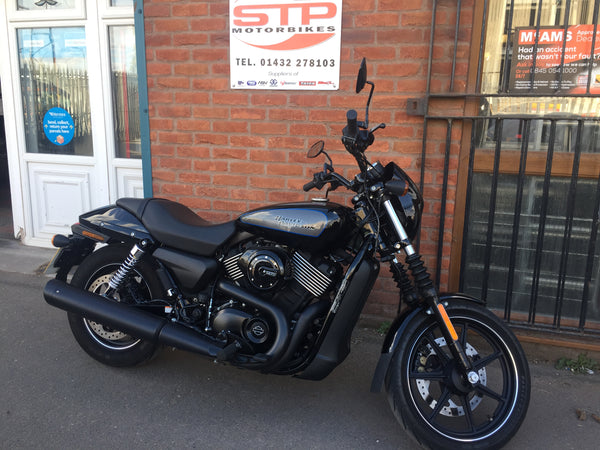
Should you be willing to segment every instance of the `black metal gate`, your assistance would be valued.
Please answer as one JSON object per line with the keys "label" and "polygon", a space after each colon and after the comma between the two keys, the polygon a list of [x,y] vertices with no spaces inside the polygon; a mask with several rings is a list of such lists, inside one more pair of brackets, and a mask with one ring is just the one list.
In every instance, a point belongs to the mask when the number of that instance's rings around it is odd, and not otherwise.
{"label": "black metal gate", "polygon": [[[429,128],[441,121],[446,124],[442,197],[438,236],[438,260],[442,260],[449,187],[450,163],[458,148],[453,130],[462,126],[461,160],[466,162],[459,168],[454,233],[457,243],[452,252],[452,263],[457,269],[449,275],[460,290],[485,299],[490,307],[499,311],[511,325],[582,335],[600,335],[600,247],[597,243],[600,203],[600,35],[597,39],[600,0],[488,0],[473,2],[432,0],[432,24],[436,24],[441,7],[445,18],[450,10],[455,14],[453,43],[446,33],[438,33],[439,25],[432,25],[427,88],[425,99],[411,99],[408,103],[408,114],[424,116],[421,184],[427,194],[428,185],[423,186],[427,158],[432,158]],[[441,45],[453,52],[449,85],[436,92],[432,87],[436,48]],[[468,79],[462,88],[455,87],[460,61],[461,31],[471,26],[464,18],[473,17]],[[441,264],[438,264],[436,279],[440,280]],[[462,104],[462,110],[457,114],[455,104]],[[453,101],[454,109],[443,108]]]}

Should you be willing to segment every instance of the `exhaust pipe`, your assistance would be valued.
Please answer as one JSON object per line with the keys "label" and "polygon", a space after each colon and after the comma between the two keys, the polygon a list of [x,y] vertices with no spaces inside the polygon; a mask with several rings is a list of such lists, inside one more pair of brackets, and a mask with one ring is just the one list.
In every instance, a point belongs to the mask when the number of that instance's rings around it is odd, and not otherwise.
{"label": "exhaust pipe", "polygon": [[110,301],[104,297],[82,289],[74,287],[62,281],[53,279],[46,284],[43,294],[47,303],[51,305],[69,312],[80,314],[89,319],[106,325],[136,337],[165,345],[211,357],[217,357],[222,348],[211,340],[180,324],[172,322],[126,304]]}
{"label": "exhaust pipe", "polygon": [[216,286],[219,291],[240,301],[250,304],[262,311],[267,313],[276,325],[276,333],[274,341],[271,347],[265,354],[267,361],[263,363],[257,364],[252,363],[254,368],[262,368],[264,369],[272,364],[276,364],[284,353],[287,347],[290,333],[285,315],[278,307],[246,291],[240,287],[230,282],[221,279]]}
{"label": "exhaust pipe", "polygon": [[294,353],[297,349],[308,332],[315,319],[325,314],[330,307],[330,302],[326,300],[321,300],[308,306],[301,314],[297,321],[288,346],[284,354],[276,363],[273,367],[269,367],[269,370],[274,371],[281,368],[286,363],[290,360]]}

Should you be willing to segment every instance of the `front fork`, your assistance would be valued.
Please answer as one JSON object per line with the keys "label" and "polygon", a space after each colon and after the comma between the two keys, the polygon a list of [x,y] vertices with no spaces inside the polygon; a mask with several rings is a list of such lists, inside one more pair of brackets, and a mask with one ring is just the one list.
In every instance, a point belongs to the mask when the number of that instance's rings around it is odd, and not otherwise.
{"label": "front fork", "polygon": [[[436,318],[449,349],[453,356],[458,362],[467,381],[473,385],[479,381],[479,377],[469,360],[443,304],[439,299],[438,295],[428,272],[420,256],[415,250],[403,226],[396,213],[391,201],[388,199],[384,201],[384,205],[389,218],[400,240],[398,246],[398,250],[402,249],[406,255],[406,263],[413,276],[414,281],[419,294],[424,300]],[[395,260],[396,265],[399,262]]]}

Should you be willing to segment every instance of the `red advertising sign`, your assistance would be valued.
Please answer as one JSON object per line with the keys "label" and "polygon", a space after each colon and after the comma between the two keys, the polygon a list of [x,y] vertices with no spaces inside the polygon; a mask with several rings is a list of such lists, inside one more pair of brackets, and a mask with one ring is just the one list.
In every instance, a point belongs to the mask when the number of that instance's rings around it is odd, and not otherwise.
{"label": "red advertising sign", "polygon": [[342,15],[343,0],[230,0],[230,69],[232,89],[309,90],[336,90],[339,86]]}
{"label": "red advertising sign", "polygon": [[597,30],[595,44],[592,52],[592,47],[594,31],[594,25],[573,25],[566,29],[554,27],[528,28],[517,28],[514,36],[509,85],[510,92],[526,92],[554,94],[558,91],[565,93],[586,93],[591,64],[591,76],[590,91],[594,93],[600,93],[600,30]]}

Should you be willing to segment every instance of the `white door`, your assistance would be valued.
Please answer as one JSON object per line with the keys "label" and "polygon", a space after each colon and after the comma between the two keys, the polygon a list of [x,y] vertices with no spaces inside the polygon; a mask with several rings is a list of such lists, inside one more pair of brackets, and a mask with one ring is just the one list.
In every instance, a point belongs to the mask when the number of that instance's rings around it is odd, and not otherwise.
{"label": "white door", "polygon": [[133,10],[133,0],[5,0],[5,45],[10,68],[2,72],[3,92],[10,93],[4,101],[12,111],[10,122],[6,120],[8,153],[15,226],[26,244],[48,246],[53,234],[69,232],[70,226],[82,212],[108,204],[123,196],[143,196]]}

